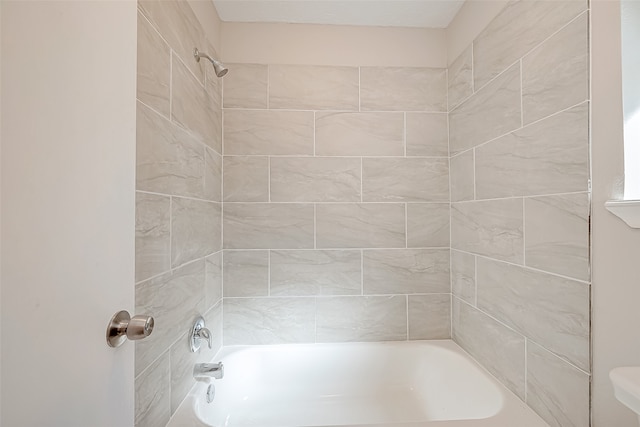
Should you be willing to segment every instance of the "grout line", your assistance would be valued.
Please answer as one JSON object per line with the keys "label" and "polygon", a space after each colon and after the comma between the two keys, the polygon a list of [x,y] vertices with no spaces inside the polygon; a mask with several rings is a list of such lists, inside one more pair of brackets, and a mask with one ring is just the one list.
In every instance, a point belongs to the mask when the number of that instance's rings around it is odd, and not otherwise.
{"label": "grout line", "polygon": [[173,261],[173,196],[169,196],[169,263],[170,271],[173,271],[172,267]]}
{"label": "grout line", "polygon": [[[402,296],[406,296],[409,294],[397,294],[389,293],[387,294],[366,294],[362,295],[356,294],[326,295],[303,295],[295,296],[291,295],[253,296],[242,296],[224,297],[228,300],[247,300],[252,299],[256,300],[275,299],[346,299],[353,299],[355,298],[362,299],[362,297],[374,297],[385,298]],[[445,296],[451,295],[449,293],[437,292],[432,293],[413,293],[408,295],[415,296],[434,296],[438,295]]]}
{"label": "grout line", "polygon": [[312,249],[317,249],[317,204],[314,203],[313,205],[314,209],[314,230],[313,234],[314,238],[314,248]]}
{"label": "grout line", "polygon": [[484,255],[467,251],[463,249],[456,248],[452,248],[453,250],[471,255],[473,255],[477,258],[481,258],[496,262],[502,263],[513,266],[519,267],[523,269],[545,274],[564,279],[569,280],[590,286],[592,284],[588,281],[586,281],[572,277],[563,275],[529,266],[524,265],[515,263],[510,261],[506,261],[501,259],[494,258]]}
{"label": "grout line", "polygon": [[267,250],[268,260],[268,269],[267,286],[268,284],[267,294],[270,298],[271,295],[271,249]]}
{"label": "grout line", "polygon": [[173,113],[173,59],[174,53],[173,49],[170,49],[169,62],[169,75],[170,73],[169,80],[169,116],[168,118],[169,122],[172,122],[171,117],[172,119]]}
{"label": "grout line", "polygon": [[[307,248],[270,248],[274,250],[287,252],[285,251],[352,251],[352,252],[364,250],[365,251],[406,251],[407,249],[412,251],[419,250],[442,251],[449,251],[450,250],[449,246],[432,246],[430,247],[410,247],[412,248],[396,247],[385,248],[379,247],[329,247]],[[224,248],[224,252],[245,251],[261,251],[268,250],[265,248]],[[463,250],[454,249],[455,251],[464,252]],[[207,256],[217,253],[217,251]]]}
{"label": "grout line", "polygon": [[409,339],[409,300],[408,302],[409,295],[405,295],[406,316],[406,341],[410,340]]}
{"label": "grout line", "polygon": [[267,156],[268,168],[268,178],[267,176],[268,184],[268,203],[271,203],[271,157],[269,156]]}
{"label": "grout line", "polygon": [[250,107],[252,108],[244,107],[226,107],[223,109],[227,110],[240,112],[247,111],[259,111],[264,112],[268,111],[275,112],[299,112],[297,113],[305,112],[310,113],[315,111],[330,114],[338,114],[342,113],[349,114],[360,113],[370,115],[383,113],[391,115],[398,115],[404,112],[412,113],[431,114],[440,114],[444,115],[449,113],[447,111],[437,110],[369,110],[361,111],[354,109],[323,109],[301,108],[262,108]]}
{"label": "grout line", "polygon": [[316,157],[316,115],[316,111],[314,111],[313,114],[313,157]]}
{"label": "grout line", "polygon": [[476,168],[476,152],[475,148],[473,148],[472,155],[472,165],[473,171],[472,169],[473,179],[473,199],[474,201],[478,200],[477,195],[477,189]]}
{"label": "grout line", "polygon": [[[520,195],[504,197],[488,198],[472,200],[460,200],[453,203],[460,204],[464,204],[476,202],[485,202],[507,200],[512,200],[524,198],[527,199],[546,197],[559,196],[575,195],[584,194],[588,194],[587,190],[582,191],[571,192],[557,193],[541,194],[527,195]],[[379,203],[393,203],[391,202],[376,202]],[[374,203],[373,201],[368,203]]]}
{"label": "grout line", "polygon": [[477,307],[478,305],[478,256],[474,254],[473,253],[474,261],[474,306]]}
{"label": "grout line", "polygon": [[361,67],[358,67],[358,112],[362,112],[361,105]]}
{"label": "grout line", "polygon": [[[303,155],[295,154],[291,155],[273,154],[268,154],[268,156],[277,158],[310,159],[315,157],[320,158],[328,158],[332,159],[339,158],[352,159],[361,158],[392,159],[402,159],[406,157],[403,155],[394,156],[374,155],[322,155],[318,156],[310,155]],[[449,156],[407,156],[407,159],[445,159]],[[226,157],[265,157],[265,154],[225,154]]]}
{"label": "grout line", "polygon": [[522,57],[519,61],[519,66],[520,88],[520,108],[521,128],[524,127],[524,117],[523,96],[523,62]]}

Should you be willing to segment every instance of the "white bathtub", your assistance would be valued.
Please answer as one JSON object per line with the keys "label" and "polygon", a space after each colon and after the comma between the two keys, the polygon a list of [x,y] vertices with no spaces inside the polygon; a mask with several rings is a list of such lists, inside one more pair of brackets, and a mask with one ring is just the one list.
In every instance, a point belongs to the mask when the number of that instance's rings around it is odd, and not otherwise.
{"label": "white bathtub", "polygon": [[217,395],[211,404],[205,403],[206,384],[200,383],[195,386],[172,418],[169,427],[288,427],[333,426],[480,427],[549,427],[536,414],[492,377],[450,340],[408,342],[243,346],[226,347],[215,359],[224,362],[225,374],[223,380],[213,380]]}

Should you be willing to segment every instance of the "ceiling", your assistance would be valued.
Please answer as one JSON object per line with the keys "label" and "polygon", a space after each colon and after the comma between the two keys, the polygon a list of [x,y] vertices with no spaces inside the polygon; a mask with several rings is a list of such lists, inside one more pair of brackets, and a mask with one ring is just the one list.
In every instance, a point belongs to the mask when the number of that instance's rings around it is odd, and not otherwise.
{"label": "ceiling", "polygon": [[349,25],[407,27],[432,28],[446,28],[463,4],[464,0],[213,0],[221,20],[227,22],[268,22],[291,23]]}

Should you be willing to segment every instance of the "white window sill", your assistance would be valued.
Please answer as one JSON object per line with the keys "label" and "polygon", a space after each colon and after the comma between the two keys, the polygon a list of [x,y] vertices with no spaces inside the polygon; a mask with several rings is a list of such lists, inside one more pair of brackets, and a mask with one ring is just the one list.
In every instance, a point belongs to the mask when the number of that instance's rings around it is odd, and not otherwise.
{"label": "white window sill", "polygon": [[640,200],[611,200],[606,202],[605,203],[605,208],[615,215],[622,219],[624,222],[632,228],[640,228]]}

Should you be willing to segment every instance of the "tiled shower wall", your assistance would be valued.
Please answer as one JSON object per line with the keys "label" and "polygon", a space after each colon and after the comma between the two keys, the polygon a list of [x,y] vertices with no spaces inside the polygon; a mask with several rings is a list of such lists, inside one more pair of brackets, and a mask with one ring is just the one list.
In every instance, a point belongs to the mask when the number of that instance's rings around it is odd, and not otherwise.
{"label": "tiled shower wall", "polygon": [[453,310],[453,338],[553,426],[582,427],[589,425],[590,347],[589,196],[589,96],[588,13],[586,1],[516,1],[510,3],[449,67],[449,81],[451,176],[451,239]]}
{"label": "tiled shower wall", "polygon": [[450,337],[449,177],[446,70],[429,68],[396,68],[229,64],[230,71],[224,80],[224,156],[223,223],[224,345],[424,339]]}
{"label": "tiled shower wall", "polygon": [[[151,336],[136,343],[135,360],[135,426],[163,427],[193,384],[192,371],[194,363],[211,359],[221,344],[221,144],[221,82],[213,75],[211,66],[205,62],[198,64],[192,56],[194,46],[215,56],[215,50],[206,39],[199,23],[188,3],[180,1],[139,1],[138,34],[136,217],[136,313],[153,314],[157,323]],[[203,347],[200,353],[189,353],[187,334],[197,315],[204,316],[215,340],[212,351]]]}

